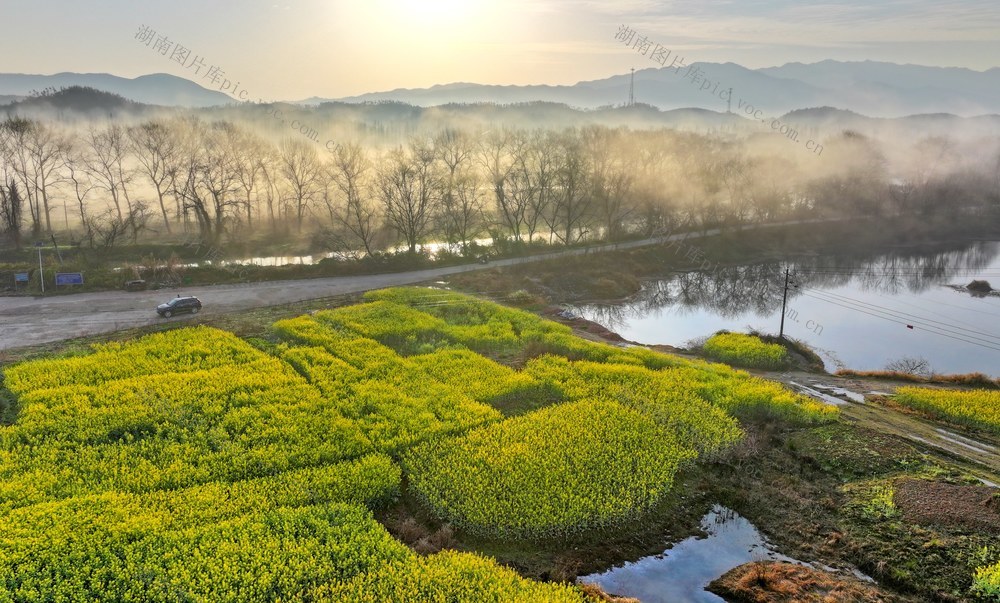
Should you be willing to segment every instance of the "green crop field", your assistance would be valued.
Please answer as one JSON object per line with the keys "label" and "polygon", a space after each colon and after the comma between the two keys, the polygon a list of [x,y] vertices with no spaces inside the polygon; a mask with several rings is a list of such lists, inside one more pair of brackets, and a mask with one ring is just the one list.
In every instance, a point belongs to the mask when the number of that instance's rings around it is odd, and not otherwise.
{"label": "green crop field", "polygon": [[423,557],[392,536],[376,518],[379,510],[408,495],[434,517],[478,537],[504,542],[571,536],[636,521],[670,491],[675,474],[707,453],[728,448],[743,437],[740,421],[757,415],[805,423],[828,421],[836,411],[729,367],[577,339],[567,328],[522,311],[446,291],[408,288],[372,292],[364,303],[285,320],[273,325],[274,343],[266,353],[230,333],[206,327],[182,328],[120,343],[95,345],[88,355],[27,361],[5,368],[3,384],[15,401],[15,421],[0,431],[0,602],[9,601],[586,601],[588,596],[572,584],[533,582],[475,552],[444,551]]}

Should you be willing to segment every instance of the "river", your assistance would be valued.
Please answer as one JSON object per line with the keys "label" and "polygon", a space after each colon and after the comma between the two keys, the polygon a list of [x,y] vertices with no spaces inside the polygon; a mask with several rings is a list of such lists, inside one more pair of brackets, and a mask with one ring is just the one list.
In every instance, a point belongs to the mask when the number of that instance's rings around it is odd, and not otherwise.
{"label": "river", "polygon": [[638,343],[683,346],[722,329],[745,332],[751,329],[777,335],[780,326],[786,267],[790,273],[784,329],[786,335],[808,343],[824,360],[828,369],[878,370],[904,357],[926,360],[929,370],[940,373],[964,373],[977,371],[1000,378],[1000,294],[977,296],[964,288],[973,280],[985,280],[1000,288],[1000,241],[979,241],[966,244],[920,249],[909,248],[869,254],[803,256],[783,262],[764,262],[669,274],[645,282],[642,291],[625,302],[582,304],[572,310]]}

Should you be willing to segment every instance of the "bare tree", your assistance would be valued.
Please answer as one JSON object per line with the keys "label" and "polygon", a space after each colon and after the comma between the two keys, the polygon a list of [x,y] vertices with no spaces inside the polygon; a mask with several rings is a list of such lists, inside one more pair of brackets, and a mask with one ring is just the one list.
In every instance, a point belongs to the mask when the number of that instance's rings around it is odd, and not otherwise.
{"label": "bare tree", "polygon": [[620,237],[634,209],[629,203],[634,174],[634,167],[632,157],[621,138],[621,132],[598,127],[588,127],[582,131],[583,144],[590,166],[590,191],[596,212],[601,220],[605,236],[609,240],[615,240]]}
{"label": "bare tree", "polygon": [[280,202],[281,194],[278,186],[280,167],[280,163],[276,149],[270,145],[267,145],[260,157],[260,170],[259,174],[260,180],[258,198],[262,197],[267,209],[271,232],[276,234],[278,227],[278,213],[280,213]]}
{"label": "bare tree", "polygon": [[170,188],[171,168],[175,165],[179,144],[176,136],[168,124],[161,121],[151,120],[129,128],[127,132],[142,172],[149,180],[155,189],[166,233],[172,233],[169,217],[167,213],[165,198]]}
{"label": "bare tree", "polygon": [[926,358],[920,357],[904,356],[886,363],[885,370],[896,372],[926,377],[929,377],[932,373],[929,362]]}
{"label": "bare tree", "polygon": [[868,137],[853,131],[845,131],[838,136],[828,139],[824,147],[824,161],[818,167],[820,171],[808,185],[808,194],[812,197],[817,213],[828,215],[856,215],[881,216],[887,208],[888,190],[886,179],[886,159],[878,144]]}
{"label": "bare tree", "polygon": [[728,198],[726,208],[731,221],[734,225],[738,226],[748,222],[756,203],[753,197],[753,176],[755,167],[752,160],[746,157],[745,153],[742,149],[736,148],[730,151],[721,163],[719,175]]}
{"label": "bare tree", "polygon": [[0,228],[13,242],[17,251],[22,248],[21,230],[23,203],[16,181],[12,177],[0,184]]}
{"label": "bare tree", "polygon": [[332,223],[349,233],[349,245],[360,245],[366,254],[371,255],[375,252],[374,246],[381,227],[379,212],[372,199],[370,177],[372,169],[372,163],[362,147],[355,143],[339,146],[327,168],[327,175],[334,191],[325,191],[324,198]]}
{"label": "bare tree", "polygon": [[186,227],[188,213],[195,217],[202,242],[212,245],[219,243],[225,231],[230,208],[239,205],[238,194],[239,181],[235,157],[239,136],[235,127],[227,122],[215,122],[207,126],[196,120],[187,124],[180,139],[179,162],[171,171],[171,191],[181,202]]}
{"label": "bare tree", "polygon": [[520,154],[524,143],[523,136],[505,129],[486,133],[478,147],[478,157],[491,187],[499,219],[509,231],[515,240],[520,241],[524,216],[524,208],[518,203],[524,199],[523,195],[512,194],[512,176],[514,172],[517,158]]}
{"label": "bare tree", "polygon": [[52,187],[61,180],[60,167],[63,165],[66,153],[70,145],[69,140],[64,134],[40,121],[34,121],[28,131],[25,141],[33,175],[33,180],[36,203],[40,203],[40,207],[35,210],[44,217],[45,232],[52,233],[50,194]]}
{"label": "bare tree", "polygon": [[[127,165],[127,159],[130,152],[130,144],[125,127],[112,122],[103,129],[89,128],[85,141],[87,148],[83,156],[83,162],[95,185],[109,194],[119,219],[124,220],[132,211],[132,204],[127,191],[134,175]],[[121,208],[124,201],[125,211]]]}
{"label": "bare tree", "polygon": [[297,230],[301,234],[305,213],[309,205],[320,194],[322,182],[321,176],[322,166],[314,146],[297,139],[286,139],[279,145],[280,165],[280,172],[289,188],[289,198],[294,205]]}
{"label": "bare tree", "polygon": [[5,140],[5,161],[12,167],[14,174],[19,182],[26,198],[32,225],[32,233],[37,236],[42,230],[42,213],[41,208],[37,202],[37,177],[33,167],[30,150],[30,139],[32,130],[36,123],[29,119],[13,116],[6,119],[0,127],[4,134]]}
{"label": "bare tree", "polygon": [[68,180],[72,186],[78,209],[80,222],[84,230],[84,235],[88,242],[89,246],[94,247],[94,233],[87,209],[87,199],[94,186],[82,164],[81,160],[71,149],[66,158],[65,166],[68,172]]}
{"label": "bare tree", "polygon": [[104,212],[96,216],[88,217],[88,230],[94,233],[94,237],[99,241],[102,247],[109,249],[113,247],[129,233],[129,218],[119,217],[114,209],[109,208]]}
{"label": "bare tree", "polygon": [[442,200],[439,216],[441,230],[449,244],[460,244],[463,255],[468,252],[469,243],[481,232],[484,222],[485,192],[482,178],[472,166],[465,166],[457,171],[452,178],[449,186],[450,194]]}
{"label": "bare tree", "polygon": [[544,217],[554,199],[557,174],[557,166],[558,138],[550,131],[535,131],[529,136],[525,149],[517,162],[528,184],[527,190],[528,194],[525,199],[525,225],[529,242],[533,239],[540,225],[544,223]]}
{"label": "bare tree", "polygon": [[236,165],[237,175],[242,194],[242,204],[246,219],[247,228],[252,231],[255,200],[259,200],[260,194],[259,189],[266,185],[264,181],[264,175],[266,164],[271,158],[273,146],[253,132],[242,130],[238,136],[239,141]]}
{"label": "bare tree", "polygon": [[384,158],[378,173],[378,185],[387,221],[405,242],[409,251],[413,253],[428,232],[439,191],[438,177],[435,173],[433,148],[429,145],[413,141],[407,150],[397,149]]}
{"label": "bare tree", "polygon": [[546,223],[551,233],[564,244],[572,244],[582,238],[586,229],[586,222],[589,218],[591,201],[592,197],[587,194],[588,171],[581,142],[576,131],[567,131],[560,136],[561,140],[557,147],[556,163],[554,175],[554,192],[552,201],[546,213]]}
{"label": "bare tree", "polygon": [[211,244],[218,244],[223,236],[230,207],[238,206],[237,192],[239,185],[239,170],[237,166],[240,154],[239,145],[241,138],[238,128],[229,122],[215,122],[202,137],[202,146],[205,150],[203,163],[198,166],[195,193],[189,200],[190,207],[195,211],[204,240]]}

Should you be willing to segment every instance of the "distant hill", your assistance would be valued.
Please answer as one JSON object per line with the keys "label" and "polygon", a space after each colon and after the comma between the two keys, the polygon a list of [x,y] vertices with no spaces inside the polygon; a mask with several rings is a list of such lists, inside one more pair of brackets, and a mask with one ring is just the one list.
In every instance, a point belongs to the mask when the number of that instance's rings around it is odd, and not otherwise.
{"label": "distant hill", "polygon": [[[635,71],[636,99],[662,109],[699,108],[721,111],[728,109],[723,90],[732,89],[732,111],[752,113],[759,109],[773,116],[804,107],[833,106],[872,116],[893,117],[922,113],[950,113],[966,116],[1000,113],[1000,67],[982,72],[965,69],[899,65],[891,63],[825,61],[812,64],[792,63],[781,66],[754,70],[732,63],[695,63],[679,71],[669,68],[646,68]],[[333,99],[348,102],[397,101],[421,106],[491,102],[502,104],[544,101],[591,109],[603,106],[624,104],[628,97],[630,74],[621,74],[602,79],[561,86],[536,85],[506,86],[455,83],[420,89],[400,89]],[[317,104],[329,100],[314,97],[302,103]],[[634,63],[641,67],[646,58],[636,55]],[[710,86],[702,88],[704,81],[712,82]]]}
{"label": "distant hill", "polygon": [[206,107],[230,104],[238,101],[223,93],[207,89],[189,80],[168,74],[150,74],[131,79],[107,74],[92,74],[61,73],[53,75],[10,74],[0,74],[0,95],[25,97],[45,89],[58,89],[76,86],[95,89],[118,95],[132,101],[152,105],[190,107]]}
{"label": "distant hill", "polygon": [[[840,96],[851,101],[853,107],[843,103],[827,103],[869,114],[887,114],[950,113],[962,115],[977,115],[987,113],[1000,113],[1000,68],[994,68],[983,72],[962,68],[929,67],[909,64],[905,65],[874,61],[844,62],[828,60],[813,64],[791,63],[778,67],[767,68],[758,70],[771,76],[796,80],[819,87],[840,91]],[[877,107],[886,109],[881,112],[873,111]]]}
{"label": "distant hill", "polygon": [[[651,66],[647,57],[634,56],[636,101],[662,110],[697,109],[748,116],[761,112],[768,118],[806,107],[835,107],[865,115],[891,118],[917,114],[945,113],[968,116],[1000,113],[1000,67],[982,71],[868,61],[856,62],[824,61],[810,64],[790,63],[777,67],[750,69],[734,63],[694,63],[680,70]],[[625,105],[632,76],[621,74],[571,85],[488,85],[464,82],[435,85],[428,88],[389,90],[339,98],[312,97],[295,103],[313,107],[331,102],[359,103],[396,102],[423,107],[455,105],[547,103],[585,110]],[[105,74],[63,73],[52,75],[0,74],[0,102],[48,88],[89,87],[149,105],[202,108],[235,104],[235,99],[186,79],[166,74],[152,74],[131,79]],[[727,102],[728,91],[732,91],[731,103]]]}
{"label": "distant hill", "polygon": [[103,110],[130,109],[138,108],[141,104],[127,99],[120,95],[107,92],[90,87],[72,86],[56,90],[50,88],[16,101],[12,105],[16,108],[50,108],[60,110],[70,109],[88,112]]}
{"label": "distant hill", "polygon": [[56,90],[51,88],[35,93],[9,104],[0,105],[0,115],[17,115],[23,117],[42,119],[55,119],[60,122],[67,124],[111,117],[119,118],[132,117],[140,118],[151,115],[158,107],[135,102],[118,95],[88,87],[72,86]]}

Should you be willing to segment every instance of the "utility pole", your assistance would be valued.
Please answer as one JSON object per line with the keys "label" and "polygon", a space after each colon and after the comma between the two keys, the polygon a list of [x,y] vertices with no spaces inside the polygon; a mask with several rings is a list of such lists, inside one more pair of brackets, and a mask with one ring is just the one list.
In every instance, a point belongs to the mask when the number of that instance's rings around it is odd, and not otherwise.
{"label": "utility pole", "polygon": [[42,260],[42,247],[43,243],[41,241],[37,241],[35,244],[38,251],[39,267],[39,272],[41,289],[41,293],[45,293],[44,282],[44,274]]}
{"label": "utility pole", "polygon": [[779,339],[783,339],[783,332],[785,317],[787,297],[789,281],[789,270],[787,267],[785,271],[784,286],[781,315],[781,320],[779,332]]}

